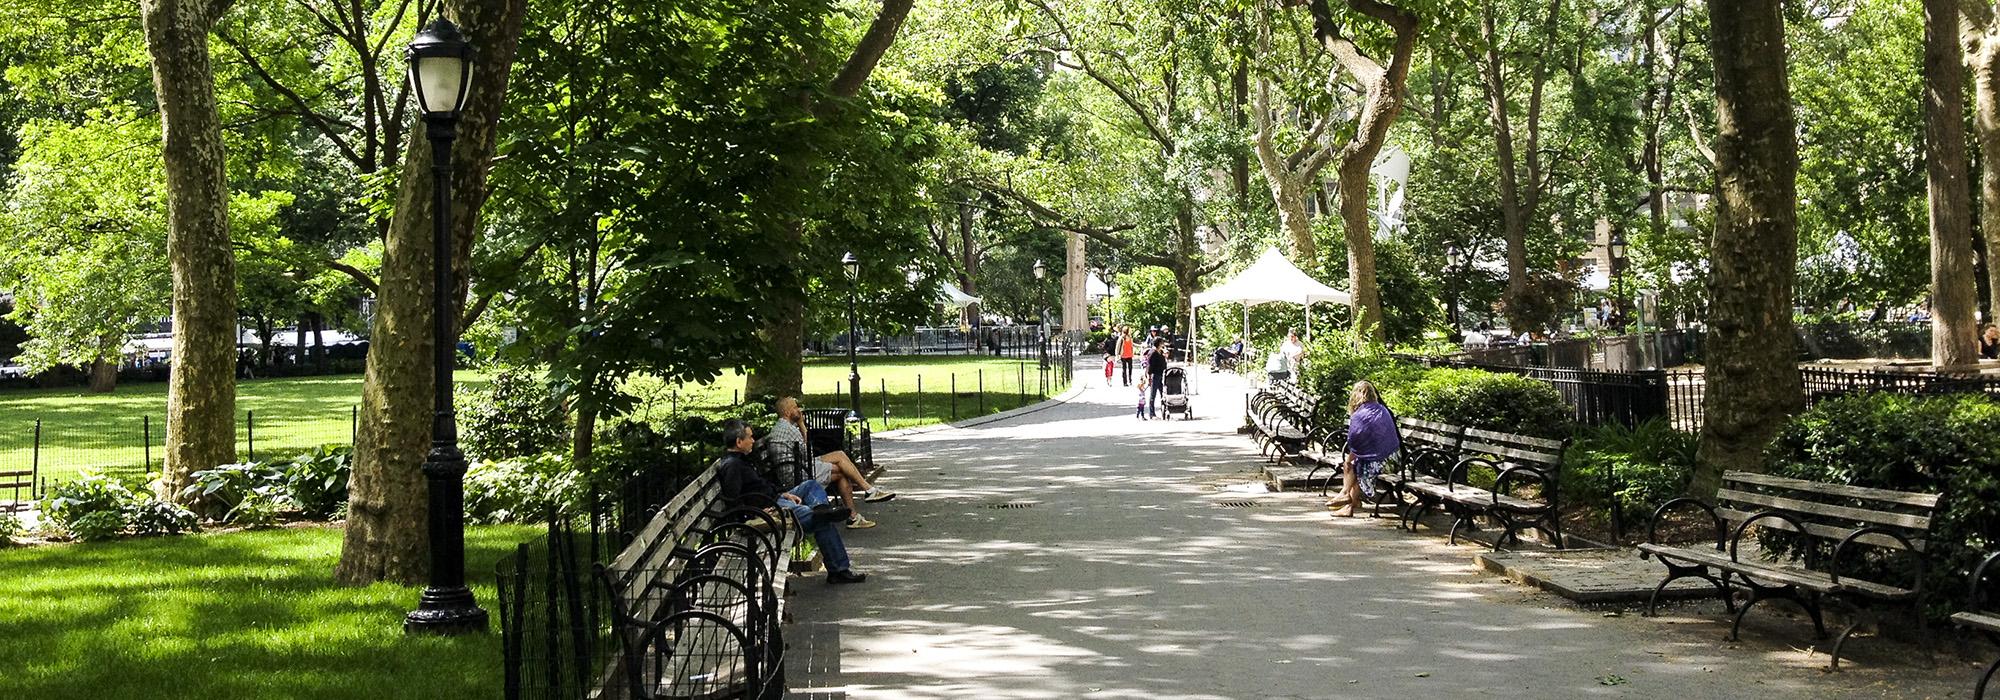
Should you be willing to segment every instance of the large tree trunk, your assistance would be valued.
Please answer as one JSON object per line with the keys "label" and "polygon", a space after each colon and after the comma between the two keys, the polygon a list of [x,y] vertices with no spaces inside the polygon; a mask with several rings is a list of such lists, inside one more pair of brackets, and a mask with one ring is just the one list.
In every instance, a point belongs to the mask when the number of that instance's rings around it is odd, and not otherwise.
{"label": "large tree trunk", "polygon": [[115,391],[117,384],[118,361],[114,359],[100,359],[90,364],[89,373],[89,390],[94,393],[110,393]]}
{"label": "large tree trunk", "polygon": [[1924,74],[1926,79],[1925,144],[1929,199],[1932,276],[1932,363],[1940,368],[1964,367],[1977,364],[1977,294],[1975,280],[1964,129],[1964,69],[1958,44],[1959,0],[1924,0],[1925,30]]}
{"label": "large tree trunk", "polygon": [[177,497],[192,472],[235,461],[234,411],[235,392],[236,292],[229,228],[226,164],[209,57],[209,31],[225,4],[199,0],[141,0],[140,7],[162,121],[168,217],[168,255],[172,274],[173,370],[169,376],[167,431],[160,496]]}
{"label": "large tree trunk", "polygon": [[[960,289],[968,295],[977,295],[980,260],[979,248],[976,244],[974,221],[975,209],[969,204],[960,204],[957,225],[962,263],[962,269]],[[976,302],[966,306],[963,311],[966,326],[974,330],[980,325],[981,305]]]}
{"label": "large tree trunk", "polygon": [[1373,153],[1364,157],[1350,158],[1342,163],[1338,171],[1339,200],[1338,206],[1347,245],[1347,267],[1354,310],[1353,327],[1363,333],[1362,338],[1375,341],[1386,340],[1379,286],[1377,282],[1373,246],[1373,229],[1368,211],[1370,181],[1368,172],[1372,164]]}
{"label": "large tree trunk", "polygon": [[1061,331],[1088,331],[1088,272],[1086,266],[1086,247],[1084,237],[1081,233],[1069,232],[1066,236],[1067,240],[1062,290]]}
{"label": "large tree trunk", "polygon": [[[763,335],[766,351],[765,361],[746,376],[746,395],[798,396],[802,383],[802,357],[806,317],[804,288],[782,289],[774,303],[778,304]],[[882,6],[852,53],[828,85],[827,94],[840,101],[856,96],[895,39],[916,0],[883,0]],[[803,244],[803,222],[795,222],[783,243],[795,269],[801,265],[797,252]],[[801,160],[802,156],[794,155],[786,168],[805,168],[809,165]],[[814,112],[828,103],[821,102],[807,105]]]}
{"label": "large tree trunk", "polygon": [[1761,453],[1779,427],[1804,401],[1794,355],[1791,301],[1796,264],[1796,176],[1798,160],[1794,118],[1789,91],[1781,0],[1710,0],[1719,130],[1717,153],[1718,206],[1711,250],[1710,327],[1706,336],[1708,364],[1698,465],[1689,491],[1702,497],[1714,493],[1724,470],[1762,471]]}
{"label": "large tree trunk", "polygon": [[[420,468],[430,443],[433,387],[431,294],[433,197],[431,150],[421,142],[422,130],[414,130],[405,158],[397,207],[389,229],[363,390],[362,414],[356,442],[349,512],[341,558],[333,574],[341,584],[362,585],[378,581],[421,583],[427,573],[426,486]],[[441,15],[457,20],[466,38],[477,49],[477,76],[463,111],[454,148],[453,200],[454,269],[460,271],[458,288],[444,291],[462,302],[465,271],[476,236],[509,76],[525,12],[525,0],[446,0]]]}
{"label": "large tree trunk", "polygon": [[1989,296],[1989,321],[2000,317],[2000,37],[1994,37],[1980,42],[1972,56],[1976,102],[1975,124],[1982,161],[1980,222],[1984,240]]}

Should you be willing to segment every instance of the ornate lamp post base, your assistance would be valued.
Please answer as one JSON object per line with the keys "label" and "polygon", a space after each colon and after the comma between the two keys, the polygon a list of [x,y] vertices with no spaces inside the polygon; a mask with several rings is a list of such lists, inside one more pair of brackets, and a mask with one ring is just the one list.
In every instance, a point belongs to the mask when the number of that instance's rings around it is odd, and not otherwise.
{"label": "ornate lamp post base", "polygon": [[467,587],[445,589],[427,588],[421,595],[419,608],[406,614],[404,629],[406,633],[445,636],[487,632],[489,612],[477,606],[473,594]]}

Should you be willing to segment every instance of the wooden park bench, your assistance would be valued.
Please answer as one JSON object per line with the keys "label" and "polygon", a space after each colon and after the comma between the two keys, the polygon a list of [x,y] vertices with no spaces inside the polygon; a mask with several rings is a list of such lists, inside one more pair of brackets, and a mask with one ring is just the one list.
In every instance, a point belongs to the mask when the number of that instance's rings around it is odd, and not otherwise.
{"label": "wooden park bench", "polygon": [[1305,451],[1313,439],[1317,400],[1293,383],[1281,380],[1272,382],[1269,387],[1253,396],[1248,408],[1252,436],[1267,459],[1282,461]]}
{"label": "wooden park bench", "polygon": [[[1994,643],[2000,646],[2000,591],[1996,591],[1989,584],[1988,575],[2000,578],[2000,553],[1995,553],[1987,558],[1975,571],[1969,586],[1968,610],[1954,614],[1952,620],[1959,626],[1982,633]],[[1996,659],[1985,671],[1976,686],[1973,700],[1983,700],[1992,677],[2000,670],[2000,659]]]}
{"label": "wooden park bench", "polygon": [[[1475,518],[1486,516],[1497,520],[1502,530],[1491,545],[1497,550],[1510,542],[1519,542],[1519,533],[1530,530],[1541,532],[1556,548],[1564,548],[1560,520],[1559,481],[1566,442],[1474,428],[1463,428],[1456,432],[1456,448],[1447,453],[1441,446],[1452,439],[1451,425],[1433,423],[1426,427],[1437,435],[1420,437],[1420,442],[1437,445],[1436,455],[1456,454],[1444,474],[1418,472],[1395,483],[1398,490],[1414,497],[1413,507],[1407,508],[1403,523],[1411,529],[1430,510],[1440,508],[1454,517],[1447,542],[1455,544],[1460,529],[1477,529]],[[1496,474],[1490,489],[1474,486],[1470,480],[1475,466]],[[1446,460],[1431,456],[1432,469]]]}
{"label": "wooden park bench", "polygon": [[1442,485],[1459,458],[1458,451],[1464,429],[1457,425],[1399,416],[1398,423],[1401,446],[1398,457],[1376,478],[1381,485],[1374,507],[1374,515],[1379,518],[1383,502],[1394,502],[1403,506],[1398,514],[1400,527],[1414,530],[1415,515],[1425,503],[1422,495],[1410,488],[1415,483]]}
{"label": "wooden park bench", "polygon": [[711,465],[656,513],[609,565],[597,565],[597,577],[609,591],[614,634],[621,648],[604,675],[605,697],[658,698],[774,698],[784,693],[784,644],[780,627],[785,599],[782,588],[800,532],[787,515],[774,516],[761,508],[731,506],[723,501],[717,467]]}
{"label": "wooden park bench", "polygon": [[[1727,640],[1736,641],[1744,617],[1759,600],[1789,599],[1808,611],[1818,637],[1826,636],[1822,607],[1824,603],[1907,605],[1916,617],[1916,628],[1928,655],[1931,647],[1923,613],[1926,552],[1939,495],[1815,482],[1756,473],[1732,471],[1725,473],[1714,505],[1692,498],[1673,499],[1656,509],[1648,530],[1648,541],[1640,545],[1641,557],[1656,557],[1668,571],[1649,599],[1645,614],[1653,615],[1660,591],[1675,580],[1694,576],[1712,583],[1734,620]],[[1684,546],[1659,542],[1658,536],[1663,517],[1676,508],[1694,506],[1707,514],[1715,536],[1714,545]],[[1765,557],[1741,558],[1740,546],[1752,527],[1788,531],[1803,539],[1805,555],[1782,561],[1767,561]],[[1889,556],[1914,559],[1914,581],[1907,585],[1871,580],[1881,577],[1851,568],[1865,547],[1879,555],[1869,560],[1881,563]],[[1869,615],[1860,615],[1839,635],[1830,651],[1830,668],[1837,669],[1843,644]],[[1733,600],[1738,587],[1748,592],[1740,609]],[[1824,543],[1835,543],[1829,558],[1816,555]]]}
{"label": "wooden park bench", "polygon": [[[0,501],[0,512],[22,511],[28,509],[34,499],[37,475],[36,469],[31,468],[24,470],[10,470],[0,471],[0,490],[11,491],[8,501]],[[27,498],[22,498],[25,491]]]}

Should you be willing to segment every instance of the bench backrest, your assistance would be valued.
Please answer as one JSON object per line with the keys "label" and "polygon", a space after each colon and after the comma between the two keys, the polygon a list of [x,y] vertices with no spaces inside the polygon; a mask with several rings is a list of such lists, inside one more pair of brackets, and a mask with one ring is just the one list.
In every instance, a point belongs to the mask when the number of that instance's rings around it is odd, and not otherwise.
{"label": "bench backrest", "polygon": [[[1924,551],[1940,495],[1832,484],[1750,472],[1726,471],[1717,495],[1717,513],[1734,526],[1760,512],[1770,510],[1781,511],[1801,521],[1806,535],[1837,542],[1864,527],[1878,527],[1910,539],[1913,550]],[[1871,533],[1862,535],[1857,541],[1884,547],[1901,548],[1900,542],[1887,535]],[[1757,525],[1796,532],[1800,529],[1791,523],[1773,518],[1761,519]]]}
{"label": "bench backrest", "polygon": [[1272,381],[1272,388],[1288,410],[1297,415],[1309,418],[1316,414],[1317,406],[1317,399],[1294,383],[1283,380]]}
{"label": "bench backrest", "polygon": [[1455,425],[1407,417],[1398,417],[1397,419],[1405,445],[1410,447],[1456,451],[1464,429]]}
{"label": "bench backrest", "polygon": [[1551,476],[1559,473],[1566,442],[1475,428],[1464,428],[1459,448],[1460,453],[1491,456],[1500,463],[1529,468]]}
{"label": "bench backrest", "polygon": [[721,486],[716,465],[712,464],[654,515],[628,545],[620,551],[607,568],[618,588],[630,597],[626,602],[633,614],[641,619],[647,619],[663,601],[643,598],[647,580],[673,580],[685,567],[689,556],[700,547],[704,521],[708,520],[721,499]]}

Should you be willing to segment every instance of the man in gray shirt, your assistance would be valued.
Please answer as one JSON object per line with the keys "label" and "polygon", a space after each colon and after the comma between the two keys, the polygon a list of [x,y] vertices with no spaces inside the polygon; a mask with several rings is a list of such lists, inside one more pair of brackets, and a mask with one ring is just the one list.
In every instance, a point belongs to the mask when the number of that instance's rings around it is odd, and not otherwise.
{"label": "man in gray shirt", "polygon": [[[836,493],[847,507],[855,511],[847,523],[849,529],[862,529],[874,527],[876,523],[865,518],[856,507],[855,493],[864,493],[864,502],[881,502],[893,499],[897,494],[889,489],[872,486],[862,475],[856,464],[842,451],[836,450],[814,457],[811,467],[811,476],[831,493]],[[779,418],[767,439],[767,448],[773,461],[780,463],[789,461],[793,455],[811,455],[809,444],[805,436],[804,413],[794,397],[781,397],[774,405]]]}

